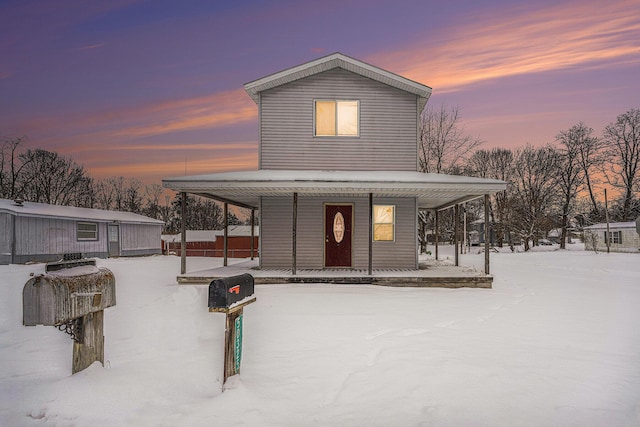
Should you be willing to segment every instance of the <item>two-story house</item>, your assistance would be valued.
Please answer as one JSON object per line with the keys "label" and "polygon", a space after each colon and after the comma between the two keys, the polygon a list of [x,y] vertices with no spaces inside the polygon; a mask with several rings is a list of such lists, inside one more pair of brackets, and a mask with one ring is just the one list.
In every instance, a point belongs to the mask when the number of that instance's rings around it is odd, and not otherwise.
{"label": "two-story house", "polygon": [[257,105],[259,114],[259,170],[173,178],[162,181],[166,187],[182,192],[204,195],[220,201],[258,210],[260,222],[260,268],[298,269],[369,269],[418,269],[418,209],[440,210],[507,188],[503,181],[418,172],[419,116],[432,93],[429,87],[339,53],[335,53],[310,62],[278,72],[246,84],[244,88]]}

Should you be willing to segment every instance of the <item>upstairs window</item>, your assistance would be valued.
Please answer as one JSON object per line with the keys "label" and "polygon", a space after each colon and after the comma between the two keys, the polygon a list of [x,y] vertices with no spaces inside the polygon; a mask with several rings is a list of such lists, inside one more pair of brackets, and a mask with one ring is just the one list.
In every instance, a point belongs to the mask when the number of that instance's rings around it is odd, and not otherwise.
{"label": "upstairs window", "polygon": [[395,237],[394,235],[395,221],[395,205],[373,205],[373,241],[394,241]]}
{"label": "upstairs window", "polygon": [[77,222],[77,240],[98,240],[98,224],[90,222]]}
{"label": "upstairs window", "polygon": [[359,102],[352,100],[317,100],[315,103],[315,136],[359,136]]}

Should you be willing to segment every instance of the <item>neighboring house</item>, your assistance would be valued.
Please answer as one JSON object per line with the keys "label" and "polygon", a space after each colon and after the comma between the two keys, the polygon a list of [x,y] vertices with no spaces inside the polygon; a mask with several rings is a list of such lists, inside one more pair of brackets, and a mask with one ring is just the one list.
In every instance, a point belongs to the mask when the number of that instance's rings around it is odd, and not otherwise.
{"label": "neighboring house", "polygon": [[296,275],[296,268],[313,269],[349,268],[366,270],[390,268],[418,270],[418,209],[440,210],[506,189],[506,183],[496,180],[418,172],[419,116],[431,94],[429,87],[339,53],[335,53],[245,84],[245,90],[258,106],[259,128],[259,170],[163,179],[164,186],[179,192],[198,194],[260,212],[260,268],[290,268]]}
{"label": "neighboring house", "polygon": [[609,224],[609,233],[607,233],[607,224],[603,223],[597,224],[584,228],[584,234],[585,250],[607,251],[607,241],[610,237],[610,250],[614,252],[640,252],[640,234],[639,236],[636,222],[618,222]]}
{"label": "neighboring house", "polygon": [[[224,257],[224,249],[223,230],[186,230],[186,256]],[[252,256],[251,251],[251,227],[246,225],[234,225],[228,227],[228,255],[232,258],[247,258]],[[181,254],[181,234],[162,235],[162,247],[164,253]],[[255,226],[254,231],[253,256],[258,256],[259,238],[259,227]]]}
{"label": "neighboring house", "polygon": [[131,213],[53,205],[0,199],[0,264],[18,264],[30,262],[47,262],[61,259],[64,254],[79,253],[88,257],[101,257],[149,255],[161,253],[161,239],[162,221]]}
{"label": "neighboring house", "polygon": [[[468,230],[470,246],[479,245],[485,243],[485,222],[483,218],[478,220],[472,221],[469,225],[469,232]],[[492,246],[496,244],[497,240],[496,235],[496,231],[495,227],[490,226],[489,241]]]}

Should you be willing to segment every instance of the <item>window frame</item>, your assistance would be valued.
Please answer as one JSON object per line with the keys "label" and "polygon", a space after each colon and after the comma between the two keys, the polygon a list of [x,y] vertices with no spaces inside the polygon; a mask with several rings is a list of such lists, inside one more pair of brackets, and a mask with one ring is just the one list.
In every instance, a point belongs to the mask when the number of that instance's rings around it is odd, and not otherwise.
{"label": "window frame", "polygon": [[[372,216],[371,220],[372,232],[372,242],[395,242],[396,232],[395,233],[396,225],[396,205],[392,204],[374,204],[371,211]],[[375,222],[376,217],[375,213],[377,207],[381,207],[385,208],[390,207],[392,208],[392,222]],[[391,224],[392,239],[380,239],[376,237],[376,225],[388,225]]]}
{"label": "window frame", "polygon": [[[76,241],[99,241],[99,227],[97,222],[83,221],[76,221]],[[87,230],[80,230],[80,225],[89,225],[95,227],[95,231]],[[96,236],[94,237],[80,237],[80,232],[88,233],[90,232]]]}
{"label": "window frame", "polygon": [[[356,99],[334,99],[318,98],[313,100],[313,138],[330,138],[334,137],[345,138],[360,138],[360,100]],[[335,105],[334,130],[335,133],[331,135],[317,135],[317,102],[333,102]],[[339,134],[338,131],[339,127],[338,118],[339,117],[338,106],[340,102],[356,102],[356,134]]]}
{"label": "window frame", "polygon": [[621,229],[616,231],[610,231],[608,234],[607,231],[604,231],[605,239],[605,245],[608,241],[609,237],[610,234],[610,244],[622,244],[622,233]]}

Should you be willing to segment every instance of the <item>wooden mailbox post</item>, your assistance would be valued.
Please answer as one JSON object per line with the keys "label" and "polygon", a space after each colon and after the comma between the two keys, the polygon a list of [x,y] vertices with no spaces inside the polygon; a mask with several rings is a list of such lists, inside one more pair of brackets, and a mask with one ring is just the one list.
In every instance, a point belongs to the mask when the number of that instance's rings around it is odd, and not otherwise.
{"label": "wooden mailbox post", "polygon": [[240,373],[240,368],[242,353],[243,308],[249,304],[256,301],[254,294],[254,279],[249,273],[235,276],[213,280],[209,286],[209,293],[208,304],[210,312],[221,312],[226,314],[224,353],[224,368],[223,387],[229,377]]}
{"label": "wooden mailbox post", "polygon": [[54,326],[70,335],[73,340],[72,373],[74,374],[86,368],[96,361],[104,362],[103,312],[105,308],[114,306],[116,302],[114,275],[109,269],[96,267],[95,260],[71,260],[47,264],[46,274],[33,277],[23,287],[23,325],[28,326],[42,325]]}

